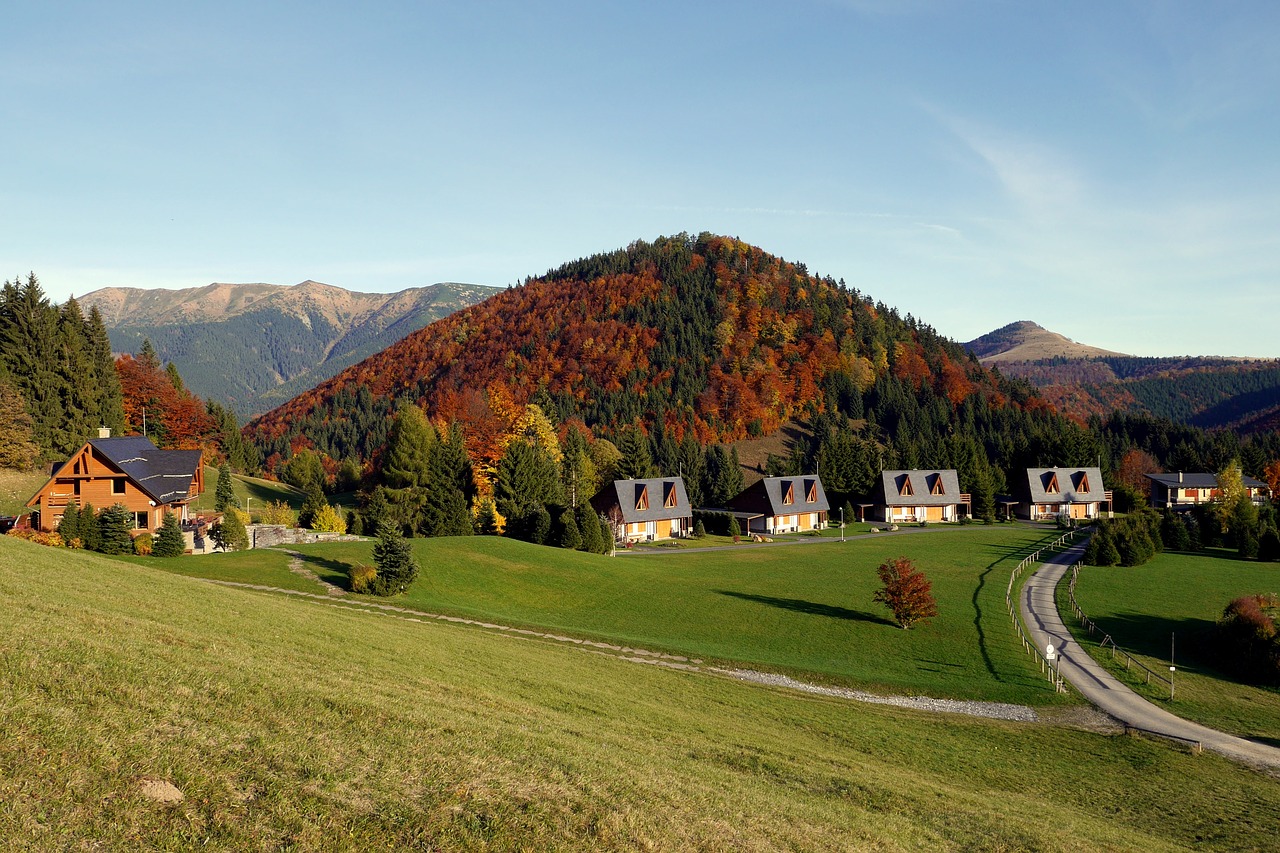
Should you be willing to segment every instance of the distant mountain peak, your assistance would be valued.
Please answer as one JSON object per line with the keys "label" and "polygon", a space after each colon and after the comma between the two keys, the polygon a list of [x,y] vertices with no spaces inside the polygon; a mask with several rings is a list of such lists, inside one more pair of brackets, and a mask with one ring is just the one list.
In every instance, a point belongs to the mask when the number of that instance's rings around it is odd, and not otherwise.
{"label": "distant mountain peak", "polygon": [[1014,361],[1030,361],[1062,357],[1071,359],[1119,356],[1124,354],[1080,343],[1043,327],[1034,321],[1021,320],[1002,327],[964,344],[965,348],[974,354],[985,364]]}

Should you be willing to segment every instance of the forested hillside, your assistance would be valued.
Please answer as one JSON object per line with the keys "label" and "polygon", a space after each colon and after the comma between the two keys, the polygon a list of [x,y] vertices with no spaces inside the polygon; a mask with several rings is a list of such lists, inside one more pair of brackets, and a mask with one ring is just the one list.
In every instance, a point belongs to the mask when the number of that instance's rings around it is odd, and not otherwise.
{"label": "forested hillside", "polygon": [[417,402],[438,426],[458,424],[472,460],[482,471],[495,456],[494,445],[526,404],[535,403],[553,425],[579,420],[596,436],[627,444],[635,426],[650,442],[644,453],[662,470],[678,468],[677,452],[691,442],[697,447],[775,432],[792,417],[805,420],[812,436],[787,459],[772,460],[774,469],[822,467],[829,491],[842,496],[864,491],[880,466],[944,465],[961,469],[963,488],[1003,489],[1006,472],[1034,464],[1079,464],[1096,460],[1101,448],[1085,429],[1058,416],[1025,384],[990,373],[960,347],[923,324],[834,281],[731,238],[707,235],[669,237],[577,261],[433,324],[252,423],[246,430],[268,460],[280,465],[304,447],[332,460],[374,460],[386,442],[388,417],[397,400]]}
{"label": "forested hillside", "polygon": [[149,339],[162,359],[176,364],[192,391],[204,397],[219,400],[248,414],[256,414],[308,388],[454,310],[481,301],[498,290],[482,286],[445,283],[388,294],[365,294],[310,281],[290,287],[261,284],[214,284],[206,287],[175,291],[111,288],[87,294],[81,301],[100,309],[116,352],[135,352]]}

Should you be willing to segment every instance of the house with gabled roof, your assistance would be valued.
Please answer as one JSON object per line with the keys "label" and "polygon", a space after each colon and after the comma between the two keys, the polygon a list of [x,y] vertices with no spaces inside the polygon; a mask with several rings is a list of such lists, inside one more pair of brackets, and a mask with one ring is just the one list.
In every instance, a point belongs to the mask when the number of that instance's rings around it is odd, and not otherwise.
{"label": "house with gabled roof", "polygon": [[971,502],[970,495],[961,493],[957,473],[954,469],[883,470],[869,498],[871,519],[888,523],[953,522],[959,519],[962,506],[968,515]]}
{"label": "house with gabled roof", "polygon": [[728,502],[728,509],[736,516],[746,522],[746,532],[770,535],[819,529],[825,525],[830,506],[819,476],[813,475],[767,477],[749,486]]}
{"label": "house with gabled roof", "polygon": [[682,476],[639,479],[617,480],[603,488],[591,501],[592,507],[609,521],[613,528],[617,542],[640,541],[651,541],[691,535],[693,528],[692,510]]}
{"label": "house with gabled roof", "polygon": [[1017,483],[1015,513],[1022,518],[1032,520],[1045,520],[1061,516],[1076,519],[1090,519],[1100,517],[1104,503],[1110,515],[1112,504],[1112,493],[1105,487],[1100,469],[1096,467],[1075,468],[1028,468],[1024,481]]}
{"label": "house with gabled roof", "polygon": [[102,429],[98,438],[88,441],[67,460],[53,467],[50,478],[25,504],[38,514],[38,528],[45,531],[55,531],[67,506],[83,507],[88,503],[98,510],[120,503],[134,513],[134,528],[139,531],[154,531],[161,525],[165,511],[173,512],[181,522],[189,519],[188,505],[204,491],[202,451],[198,450],[160,450],[144,436],[111,437],[108,429]]}
{"label": "house with gabled roof", "polygon": [[[1174,473],[1152,473],[1144,475],[1151,481],[1151,506],[1155,508],[1171,507],[1175,508],[1188,507],[1210,502],[1221,496],[1216,474],[1205,472],[1178,472]],[[1266,502],[1269,492],[1267,484],[1255,478],[1242,475],[1242,484],[1251,501],[1258,505]]]}

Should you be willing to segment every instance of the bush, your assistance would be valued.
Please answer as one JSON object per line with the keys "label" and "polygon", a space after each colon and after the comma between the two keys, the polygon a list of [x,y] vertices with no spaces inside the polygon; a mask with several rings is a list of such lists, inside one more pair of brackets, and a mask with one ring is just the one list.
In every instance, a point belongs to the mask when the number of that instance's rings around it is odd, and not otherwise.
{"label": "bush", "polygon": [[706,536],[706,531],[705,526],[701,517],[698,517],[695,521],[693,534],[696,539],[704,539]]}
{"label": "bush", "polygon": [[341,534],[346,534],[346,524],[339,511],[330,505],[326,503],[317,510],[311,520],[311,529],[320,532],[329,532]]}
{"label": "bush", "polygon": [[1280,684],[1280,644],[1274,612],[1280,600],[1273,594],[1244,596],[1234,600],[1227,605],[1216,627],[1215,636],[1218,665],[1254,683]]}
{"label": "bush", "polygon": [[148,532],[144,532],[133,538],[133,553],[139,556],[148,556],[152,553],[153,547],[153,536]]}
{"label": "bush", "polygon": [[377,571],[374,566],[366,564],[358,564],[350,567],[348,574],[351,592],[361,594],[370,594],[373,590],[377,576]]}
{"label": "bush", "polygon": [[250,546],[246,529],[240,518],[240,512],[231,507],[223,515],[221,522],[213,526],[210,533],[216,548],[226,551],[236,551],[247,550]]}
{"label": "bush", "polygon": [[278,501],[268,502],[260,512],[260,519],[262,524],[271,525],[279,525],[292,528],[296,526],[296,515],[287,503],[282,500]]}

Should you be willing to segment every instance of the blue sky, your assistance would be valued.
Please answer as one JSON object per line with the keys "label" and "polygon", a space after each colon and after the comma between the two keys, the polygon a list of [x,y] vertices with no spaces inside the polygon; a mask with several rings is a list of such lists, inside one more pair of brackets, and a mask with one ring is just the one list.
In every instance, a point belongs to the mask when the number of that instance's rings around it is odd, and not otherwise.
{"label": "blue sky", "polygon": [[0,12],[6,47],[0,53],[0,279],[34,270],[55,300],[106,286],[191,287],[216,281],[294,283],[310,278],[357,290],[388,291],[446,280],[505,285],[586,255],[681,231],[727,233],[848,283],[962,341],[1016,320],[1030,319],[1083,342],[1132,353],[1280,356],[1274,322],[1280,315],[1280,3],[1170,2],[1029,3],[946,0],[790,0],[785,2],[478,2],[18,3]]}

